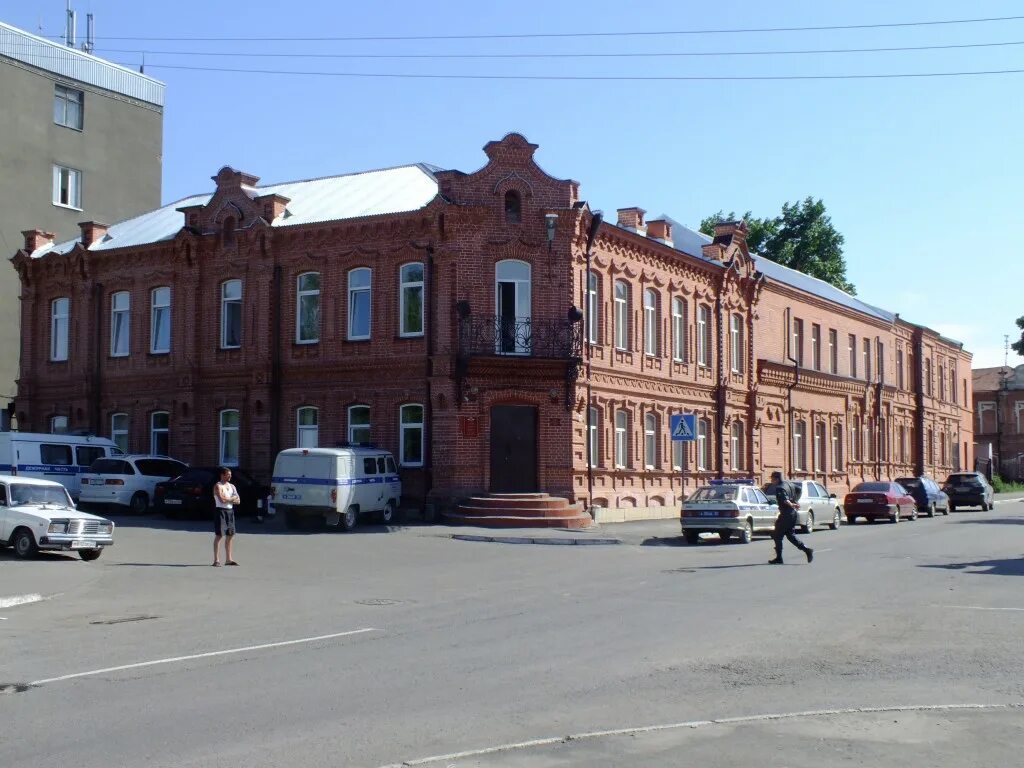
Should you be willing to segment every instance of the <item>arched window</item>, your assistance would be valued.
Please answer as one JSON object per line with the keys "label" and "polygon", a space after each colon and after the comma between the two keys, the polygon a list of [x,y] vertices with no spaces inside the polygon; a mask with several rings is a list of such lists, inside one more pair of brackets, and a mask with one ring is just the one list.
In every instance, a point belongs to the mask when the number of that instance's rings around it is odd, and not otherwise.
{"label": "arched window", "polygon": [[112,293],[111,300],[111,330],[110,355],[114,357],[127,356],[130,350],[130,294],[126,291]]}
{"label": "arched window", "polygon": [[843,426],[838,423],[832,426],[832,467],[833,471],[842,471],[843,467]]}
{"label": "arched window", "polygon": [[622,280],[617,280],[614,285],[615,333],[615,347],[620,350],[628,349],[629,331],[629,284]]}
{"label": "arched window", "polygon": [[743,317],[738,314],[732,314],[730,321],[730,351],[731,369],[733,373],[743,374],[745,367],[744,365],[746,352],[744,341]]}
{"label": "arched window", "polygon": [[402,266],[400,272],[400,300],[399,313],[401,326],[400,327],[400,336],[422,336],[424,332],[424,268],[422,263],[417,262],[408,264]]}
{"label": "arched window", "polygon": [[711,469],[711,448],[710,425],[708,420],[700,417],[697,421],[697,470],[707,470]]}
{"label": "arched window", "polygon": [[658,327],[659,323],[658,300],[658,292],[649,288],[644,290],[644,336],[645,354],[649,356],[656,356],[658,352]]}
{"label": "arched window", "polygon": [[128,453],[129,441],[129,416],[125,413],[116,413],[111,415],[111,439],[123,453]]}
{"label": "arched window", "polygon": [[354,444],[371,443],[371,430],[370,407],[366,405],[351,405],[347,410],[347,436],[348,442]]}
{"label": "arched window", "polygon": [[652,413],[647,413],[644,419],[644,461],[646,469],[654,469],[658,466],[657,445],[657,419],[656,415]]}
{"label": "arched window", "polygon": [[157,411],[150,414],[150,454],[165,456],[169,455],[169,422],[170,416],[169,412],[161,411]]}
{"label": "arched window", "polygon": [[590,457],[590,466],[595,467],[600,465],[599,446],[599,409],[592,406],[589,410],[588,434]]}
{"label": "arched window", "polygon": [[240,437],[239,433],[240,425],[240,415],[238,410],[232,409],[221,410],[219,417],[220,430],[219,439],[219,460],[221,465],[231,467],[239,466],[239,455]]}
{"label": "arched window", "polygon": [[793,466],[794,470],[803,471],[807,469],[806,452],[806,422],[802,420],[798,419],[793,422]]}
{"label": "arched window", "polygon": [[64,361],[68,360],[69,338],[69,320],[70,298],[62,297],[53,300],[51,304],[51,338],[50,357],[51,361]]}
{"label": "arched window", "polygon": [[170,353],[171,343],[171,287],[164,286],[156,288],[151,291],[151,339],[150,352],[154,354]]}
{"label": "arched window", "polygon": [[305,406],[297,409],[296,417],[297,427],[297,437],[296,446],[302,448],[310,448],[317,447],[319,442],[318,417],[318,408],[310,406]]}
{"label": "arched window", "polygon": [[617,410],[615,416],[615,467],[621,469],[626,467],[628,462],[628,415],[626,411],[622,410]]}
{"label": "arched window", "polygon": [[532,276],[531,266],[528,262],[517,260],[503,260],[495,264],[495,311],[497,322],[496,351],[500,354],[528,354],[531,350]]}
{"label": "arched window", "polygon": [[514,190],[510,190],[505,193],[504,200],[504,209],[506,221],[510,223],[520,223],[522,219],[521,200],[519,193]]}
{"label": "arched window", "polygon": [[600,279],[596,272],[590,272],[588,280],[587,319],[589,324],[588,331],[588,339],[591,344],[596,344],[599,337],[599,328],[600,320],[599,309],[600,305],[599,301]]}
{"label": "arched window", "polygon": [[672,340],[673,360],[680,362],[685,362],[687,358],[687,303],[685,299],[677,297],[672,300],[672,330],[673,336]]}
{"label": "arched window", "polygon": [[697,332],[698,332],[697,347],[697,364],[708,368],[711,364],[711,321],[710,319],[711,311],[709,307],[705,305],[701,305],[698,309]]}
{"label": "arched window", "polygon": [[320,316],[321,300],[320,293],[321,281],[320,274],[315,272],[300,274],[297,279],[296,320],[296,343],[302,344],[317,343],[320,337]]}
{"label": "arched window", "polygon": [[423,406],[419,404],[407,404],[400,407],[400,463],[404,466],[422,466],[424,462],[424,431]]}
{"label": "arched window", "polygon": [[745,465],[744,426],[742,421],[737,420],[733,422],[731,429],[730,454],[730,461],[731,469],[735,471],[742,471]]}
{"label": "arched window", "polygon": [[221,348],[228,349],[241,347],[242,329],[242,280],[238,279],[225,280],[221,285]]}
{"label": "arched window", "polygon": [[823,472],[826,468],[826,452],[827,448],[826,437],[826,428],[824,422],[816,422],[814,426],[814,472]]}
{"label": "arched window", "polygon": [[370,269],[365,267],[350,270],[348,274],[348,340],[366,340],[371,338],[371,297],[372,273]]}

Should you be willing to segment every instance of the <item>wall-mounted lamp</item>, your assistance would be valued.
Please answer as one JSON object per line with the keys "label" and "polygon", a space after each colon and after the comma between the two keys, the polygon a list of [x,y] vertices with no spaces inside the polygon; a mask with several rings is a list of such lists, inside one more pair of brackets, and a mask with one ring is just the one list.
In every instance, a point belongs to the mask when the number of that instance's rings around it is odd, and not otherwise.
{"label": "wall-mounted lamp", "polygon": [[558,220],[558,214],[554,213],[545,213],[546,234],[549,250],[551,249],[555,236],[556,227]]}

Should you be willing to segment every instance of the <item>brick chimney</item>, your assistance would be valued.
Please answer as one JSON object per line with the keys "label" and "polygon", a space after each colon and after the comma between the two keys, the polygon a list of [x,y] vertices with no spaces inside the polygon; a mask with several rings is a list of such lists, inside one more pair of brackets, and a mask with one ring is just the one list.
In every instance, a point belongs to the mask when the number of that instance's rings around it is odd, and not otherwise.
{"label": "brick chimney", "polygon": [[260,206],[263,219],[269,223],[271,223],[277,218],[285,212],[287,205],[291,199],[275,193],[256,198],[256,202]]}
{"label": "brick chimney", "polygon": [[647,227],[647,237],[672,247],[674,245],[671,233],[671,224],[666,220],[662,219],[648,222]]}
{"label": "brick chimney", "polygon": [[638,207],[631,207],[617,210],[617,226],[624,228],[642,235],[646,233],[646,227],[644,219],[645,210]]}
{"label": "brick chimney", "polygon": [[38,229],[22,231],[24,239],[24,250],[31,253],[45,246],[53,244],[55,234]]}
{"label": "brick chimney", "polygon": [[721,221],[717,223],[714,228],[714,237],[713,242],[726,246],[733,243],[738,245],[745,242],[748,230],[746,222],[742,221]]}
{"label": "brick chimney", "polygon": [[81,233],[81,243],[87,249],[95,242],[102,241],[109,229],[108,225],[93,221],[78,223]]}
{"label": "brick chimney", "polygon": [[228,166],[223,166],[220,171],[211,179],[216,183],[218,190],[225,189],[237,189],[244,185],[251,187],[255,186],[260,178],[242,171],[238,171]]}

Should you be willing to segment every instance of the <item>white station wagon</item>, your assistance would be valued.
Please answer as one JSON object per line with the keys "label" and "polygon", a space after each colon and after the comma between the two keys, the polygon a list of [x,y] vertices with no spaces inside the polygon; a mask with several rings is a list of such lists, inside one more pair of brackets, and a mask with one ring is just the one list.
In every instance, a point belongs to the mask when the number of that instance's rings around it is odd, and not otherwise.
{"label": "white station wagon", "polygon": [[91,561],[98,558],[104,548],[113,544],[114,523],[109,520],[77,510],[64,486],[52,481],[0,474],[0,545],[11,546],[18,558],[32,557],[38,550],[57,551],[77,551],[82,560]]}

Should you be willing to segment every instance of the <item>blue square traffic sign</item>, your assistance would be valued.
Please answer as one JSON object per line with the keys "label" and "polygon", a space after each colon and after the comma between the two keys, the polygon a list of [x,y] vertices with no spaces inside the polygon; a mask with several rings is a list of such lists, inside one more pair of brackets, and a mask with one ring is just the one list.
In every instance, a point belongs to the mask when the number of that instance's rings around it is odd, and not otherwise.
{"label": "blue square traffic sign", "polygon": [[674,414],[670,416],[670,430],[671,440],[688,442],[696,440],[696,414]]}

